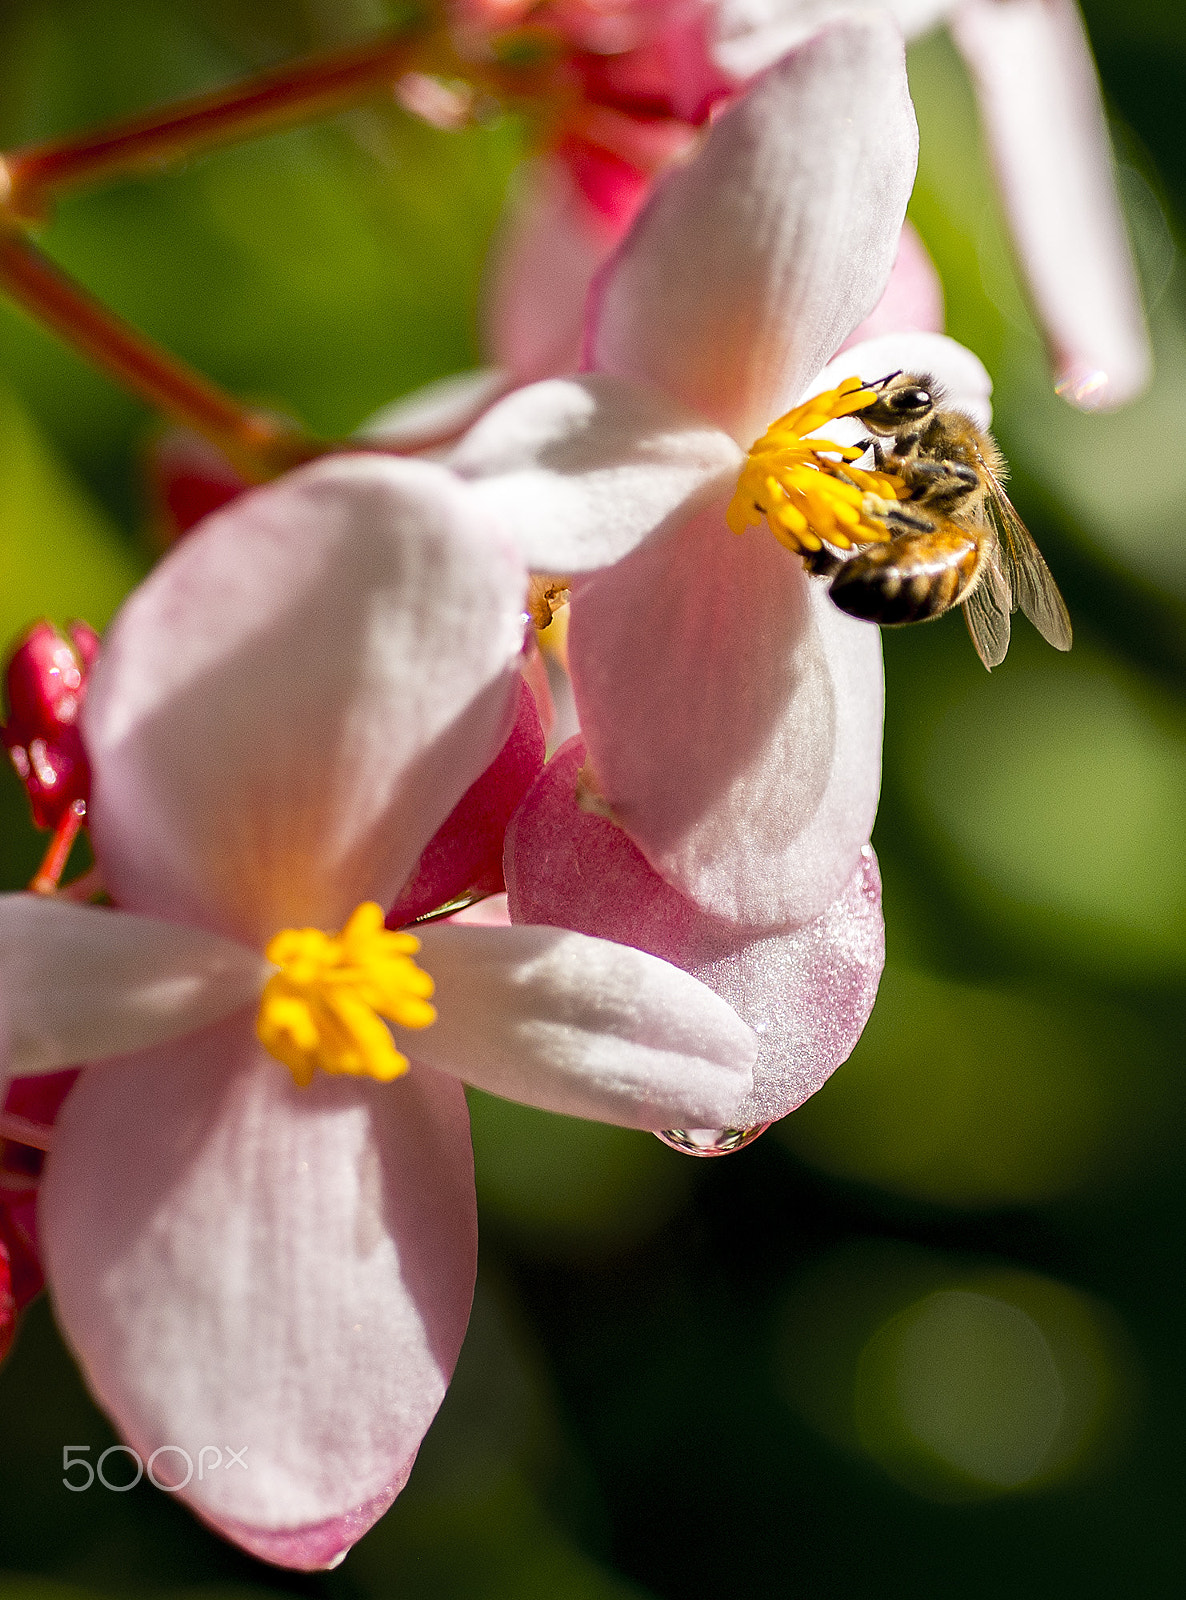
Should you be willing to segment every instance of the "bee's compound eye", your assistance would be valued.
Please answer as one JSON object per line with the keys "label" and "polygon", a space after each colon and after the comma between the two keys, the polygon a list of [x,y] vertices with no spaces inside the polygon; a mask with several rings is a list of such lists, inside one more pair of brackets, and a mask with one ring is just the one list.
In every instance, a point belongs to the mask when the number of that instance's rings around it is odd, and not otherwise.
{"label": "bee's compound eye", "polygon": [[889,397],[889,404],[895,414],[905,417],[919,416],[932,408],[933,402],[930,392],[921,386],[911,386],[898,391]]}

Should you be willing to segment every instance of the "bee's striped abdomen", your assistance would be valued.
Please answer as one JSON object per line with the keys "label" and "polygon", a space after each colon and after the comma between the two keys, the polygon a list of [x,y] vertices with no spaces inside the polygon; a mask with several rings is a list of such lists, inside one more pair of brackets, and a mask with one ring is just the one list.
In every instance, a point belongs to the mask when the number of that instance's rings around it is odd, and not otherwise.
{"label": "bee's striped abdomen", "polygon": [[948,523],[929,532],[904,534],[884,543],[869,546],[845,562],[829,587],[830,596],[840,609],[855,617],[885,626],[904,625],[937,617],[968,596],[983,559],[983,536]]}

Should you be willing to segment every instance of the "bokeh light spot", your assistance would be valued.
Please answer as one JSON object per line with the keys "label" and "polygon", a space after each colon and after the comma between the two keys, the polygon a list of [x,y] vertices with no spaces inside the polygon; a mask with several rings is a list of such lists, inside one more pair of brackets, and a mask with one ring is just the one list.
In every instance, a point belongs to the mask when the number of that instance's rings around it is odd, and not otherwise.
{"label": "bokeh light spot", "polygon": [[860,1353],[854,1385],[854,1416],[862,1448],[893,1477],[919,1494],[938,1500],[974,1499],[1048,1484],[1074,1471],[1088,1460],[1117,1386],[1098,1311],[1088,1300],[1066,1286],[1024,1272],[1005,1272],[932,1291],[880,1325]]}
{"label": "bokeh light spot", "polygon": [[1033,1319],[1014,1305],[960,1289],[935,1292],[882,1328],[867,1347],[862,1367],[866,1383],[871,1368],[886,1391],[878,1397],[895,1407],[900,1424],[923,1448],[973,1479],[1004,1489],[1021,1486],[1038,1473],[1056,1438],[1066,1405],[1065,1391],[1048,1343]]}
{"label": "bokeh light spot", "polygon": [[1179,708],[1141,678],[1078,642],[1070,659],[1017,651],[1018,661],[993,677],[991,696],[974,691],[953,701],[924,734],[924,758],[904,773],[923,813],[973,882],[1030,942],[1048,951],[1052,945],[1100,970],[1145,979],[1180,974],[1186,966],[1186,774],[1186,726]]}

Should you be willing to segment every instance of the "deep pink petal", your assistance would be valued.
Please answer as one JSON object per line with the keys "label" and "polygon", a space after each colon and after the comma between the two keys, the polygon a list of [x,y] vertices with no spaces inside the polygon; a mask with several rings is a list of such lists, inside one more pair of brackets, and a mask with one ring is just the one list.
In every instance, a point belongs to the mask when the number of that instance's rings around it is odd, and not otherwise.
{"label": "deep pink petal", "polygon": [[585,299],[593,276],[621,235],[588,203],[563,161],[543,158],[525,167],[517,178],[500,236],[495,241],[486,275],[483,343],[490,358],[521,383],[574,370],[579,360]]}
{"label": "deep pink petal", "polygon": [[205,517],[235,500],[250,487],[224,455],[205,439],[187,428],[169,427],[150,444],[146,462],[148,483],[161,542],[167,545],[186,533]]}
{"label": "deep pink petal", "polygon": [[747,445],[783,413],[881,296],[889,277],[914,176],[918,137],[907,87],[901,36],[885,15],[871,12],[833,25],[777,64],[714,124],[703,149],[689,164],[662,179],[592,295],[586,349],[588,365],[663,389]]}
{"label": "deep pink petal", "polygon": [[876,628],[845,617],[763,525],[732,535],[717,506],[672,536],[650,540],[623,561],[580,584],[572,599],[568,650],[577,705],[599,791],[656,871],[709,913],[752,928],[771,929],[801,923],[825,910],[849,880],[872,827],[879,789],[882,698],[880,639]]}
{"label": "deep pink petal", "polygon": [[3,1110],[47,1126],[52,1126],[70,1089],[78,1077],[78,1069],[70,1068],[59,1072],[31,1077],[15,1077],[9,1083],[2,1104]]}
{"label": "deep pink petal", "polygon": [[507,740],[489,768],[467,791],[423,851],[412,876],[388,914],[388,926],[396,929],[466,893],[497,894],[503,890],[502,857],[505,831],[509,820],[544,764],[545,740],[533,693],[525,682],[520,682],[515,723]]}
{"label": "deep pink petal", "polygon": [[79,1076],[79,1068],[69,1068],[60,1072],[10,1080],[0,1110],[4,1119],[18,1118],[21,1134],[27,1133],[24,1125],[32,1124],[31,1132],[43,1135],[34,1146],[17,1139],[0,1140],[0,1208],[7,1214],[10,1244],[16,1238],[18,1249],[14,1257],[14,1290],[18,1309],[41,1290],[43,1281],[39,1262],[36,1220],[36,1190],[43,1164],[42,1145],[52,1141],[52,1129],[65,1098]]}
{"label": "deep pink petal", "polygon": [[879,878],[871,849],[864,850],[848,883],[820,916],[788,932],[757,939],[705,915],[658,877],[623,832],[607,820],[582,810],[573,798],[583,747],[574,739],[554,757],[517,814],[509,834],[506,870],[513,921],[563,926],[644,949],[688,970],[729,1002],[760,1038],[752,1092],[730,1118],[731,1125],[748,1126],[782,1117],[814,1092],[852,1051],[872,1007],[885,954]]}
{"label": "deep pink petal", "polygon": [[[392,1085],[320,1077],[305,1091],[254,1042],[250,1018],[242,1015],[173,1047],[145,1053],[84,1072],[63,1112],[40,1192],[42,1242],[58,1319],[96,1395],[143,1460],[165,1445],[181,1447],[195,1463],[202,1448],[247,1449],[245,1470],[212,1468],[177,1491],[208,1523],[268,1558],[306,1567],[330,1565],[400,1491],[451,1374],[467,1322],[475,1270],[476,1224],[467,1114],[460,1085],[420,1067]],[[157,1478],[181,1484],[185,1458],[165,1451],[156,1462]]]}
{"label": "deep pink petal", "polygon": [[1113,160],[1094,64],[1075,0],[962,0],[952,15],[953,33],[971,71],[1018,254],[1050,346],[1060,393],[1086,410],[1119,405],[1139,394],[1149,379],[1151,356],[1131,252],[1115,186]]}
{"label": "deep pink petal", "polygon": [[363,455],[325,459],[249,494],[199,527],[161,563],[124,607],[109,632],[86,702],[84,726],[94,772],[91,832],[106,885],[123,907],[201,924],[256,945],[281,926],[337,927],[363,899],[391,904],[425,844],[507,737],[516,686],[526,574],[450,473],[427,463]]}
{"label": "deep pink petal", "polygon": [[551,926],[491,927],[443,923],[423,929],[420,962],[435,980],[436,1023],[419,1033],[393,1029],[400,1050],[492,1093],[544,1109],[630,1127],[714,1126],[727,1121],[749,1094],[758,1040],[726,1003],[680,968],[631,946]]}
{"label": "deep pink petal", "polygon": [[902,230],[897,257],[886,289],[875,308],[844,342],[841,351],[882,335],[912,331],[942,333],[944,326],[944,299],[941,281],[928,253],[916,230],[907,221]]}

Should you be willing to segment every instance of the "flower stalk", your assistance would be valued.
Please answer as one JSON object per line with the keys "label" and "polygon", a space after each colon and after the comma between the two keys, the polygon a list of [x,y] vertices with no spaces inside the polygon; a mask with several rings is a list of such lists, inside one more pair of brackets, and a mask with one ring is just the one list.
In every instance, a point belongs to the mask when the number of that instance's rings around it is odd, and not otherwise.
{"label": "flower stalk", "polygon": [[71,852],[86,819],[86,803],[78,799],[63,813],[54,831],[42,861],[29,886],[30,892],[45,895],[55,894],[66,868]]}
{"label": "flower stalk", "polygon": [[135,393],[174,420],[197,431],[219,448],[250,481],[264,481],[318,453],[316,444],[287,423],[246,406],[139,331],[99,301],[47,257],[21,230],[11,228],[0,232],[0,287],[30,314]]}
{"label": "flower stalk", "polygon": [[13,217],[26,222],[42,221],[53,198],[67,192],[129,174],[160,171],[210,149],[327,116],[388,92],[421,54],[426,32],[421,25],[350,48],[324,53],[284,65],[221,89],[75,135],[25,147],[2,158],[7,180],[6,206]]}

